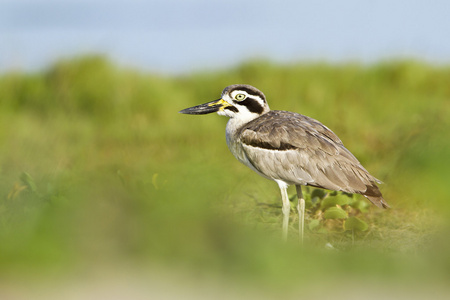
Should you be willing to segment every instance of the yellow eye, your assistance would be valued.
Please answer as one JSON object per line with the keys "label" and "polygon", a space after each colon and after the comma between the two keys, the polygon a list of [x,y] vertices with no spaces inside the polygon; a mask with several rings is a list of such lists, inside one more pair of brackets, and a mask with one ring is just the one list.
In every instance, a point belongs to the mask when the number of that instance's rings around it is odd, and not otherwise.
{"label": "yellow eye", "polygon": [[245,99],[246,98],[245,94],[237,94],[235,97],[235,98],[237,101],[241,101]]}

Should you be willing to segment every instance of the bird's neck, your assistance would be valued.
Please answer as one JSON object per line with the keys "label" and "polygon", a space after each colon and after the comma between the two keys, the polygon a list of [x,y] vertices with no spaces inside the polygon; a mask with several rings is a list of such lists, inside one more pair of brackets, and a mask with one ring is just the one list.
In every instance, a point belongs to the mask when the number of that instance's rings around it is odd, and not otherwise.
{"label": "bird's neck", "polygon": [[243,126],[249,122],[258,118],[269,111],[271,110],[266,110],[268,111],[265,111],[261,114],[252,113],[248,112],[246,113],[242,113],[236,116],[230,117],[230,118],[227,124],[227,130],[228,132],[228,128],[236,130]]}
{"label": "bird's neck", "polygon": [[234,117],[230,118],[227,124],[226,129],[226,135],[227,143],[230,149],[234,154],[233,148],[239,146],[237,145],[238,141],[238,135],[242,127],[251,121],[261,116],[262,115],[252,114],[248,114],[244,116],[242,115],[238,117]]}

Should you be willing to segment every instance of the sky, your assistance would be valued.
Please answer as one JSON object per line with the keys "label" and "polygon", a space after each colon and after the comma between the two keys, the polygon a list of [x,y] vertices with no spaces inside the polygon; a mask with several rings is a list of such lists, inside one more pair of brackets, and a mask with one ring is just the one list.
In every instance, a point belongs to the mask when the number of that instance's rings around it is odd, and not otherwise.
{"label": "sky", "polygon": [[370,63],[388,59],[411,58],[442,64],[450,64],[450,0],[412,0],[408,1],[384,0],[320,0],[310,1],[228,0],[224,1],[210,0],[125,0],[0,0],[0,72],[11,70],[35,70],[43,68],[59,59],[88,54],[103,54],[122,64],[145,70],[166,73],[184,73],[198,70],[224,68],[252,59],[268,59],[285,63],[303,61],[327,61],[332,63],[351,61]]}

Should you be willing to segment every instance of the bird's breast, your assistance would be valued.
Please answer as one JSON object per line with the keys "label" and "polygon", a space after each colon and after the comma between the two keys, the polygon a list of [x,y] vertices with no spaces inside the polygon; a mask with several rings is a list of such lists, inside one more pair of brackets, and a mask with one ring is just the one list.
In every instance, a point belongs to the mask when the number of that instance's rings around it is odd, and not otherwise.
{"label": "bird's breast", "polygon": [[249,162],[245,154],[241,143],[236,133],[236,130],[234,130],[228,126],[227,125],[226,136],[226,142],[228,147],[231,152],[240,162],[245,164],[245,165],[249,166]]}
{"label": "bird's breast", "polygon": [[249,160],[245,152],[241,142],[238,135],[238,128],[243,125],[237,123],[231,118],[227,124],[226,131],[226,142],[228,147],[231,152],[239,161],[259,174],[264,177],[266,177],[258,171]]}

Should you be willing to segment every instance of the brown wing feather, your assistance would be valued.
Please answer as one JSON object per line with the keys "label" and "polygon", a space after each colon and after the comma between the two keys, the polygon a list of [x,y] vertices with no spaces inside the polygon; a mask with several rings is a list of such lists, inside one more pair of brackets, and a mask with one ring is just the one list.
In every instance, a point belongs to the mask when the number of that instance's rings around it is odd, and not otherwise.
{"label": "brown wing feather", "polygon": [[376,184],[378,180],[370,174],[344,146],[341,140],[328,128],[316,120],[299,114],[283,111],[271,111],[241,127],[238,132],[244,151],[252,165],[261,173],[269,178],[282,180],[290,184],[303,184],[333,190],[339,190],[351,193],[358,193],[367,197],[371,202],[380,207],[388,207],[381,194]]}

